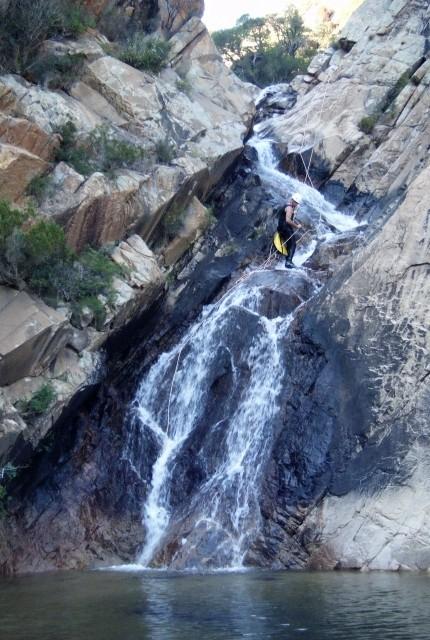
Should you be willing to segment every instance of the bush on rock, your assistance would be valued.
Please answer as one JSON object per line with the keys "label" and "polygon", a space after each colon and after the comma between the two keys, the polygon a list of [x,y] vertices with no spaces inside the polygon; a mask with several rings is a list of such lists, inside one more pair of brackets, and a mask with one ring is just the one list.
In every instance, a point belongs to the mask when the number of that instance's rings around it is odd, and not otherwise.
{"label": "bush on rock", "polygon": [[153,37],[149,37],[143,32],[136,32],[127,39],[121,49],[118,56],[120,60],[140,70],[148,71],[157,74],[165,67],[167,66],[168,56],[170,49],[170,44],[162,39]]}
{"label": "bush on rock", "polygon": [[[13,208],[5,201],[0,201],[0,282],[21,288],[27,286],[43,298],[46,302],[55,306],[61,303],[69,303],[75,308],[84,304],[93,307],[96,324],[101,324],[102,310],[105,315],[104,304],[111,305],[115,298],[113,283],[114,277],[124,275],[124,269],[115,263],[102,251],[88,247],[78,256],[68,247],[63,229],[56,222],[46,219],[33,217],[27,212],[22,212]],[[103,302],[97,297],[102,296]]]}
{"label": "bush on rock", "polygon": [[58,129],[62,142],[57,154],[57,161],[63,161],[69,164],[79,173],[86,176],[96,171],[106,172],[111,177],[116,169],[133,167],[138,161],[143,159],[145,155],[144,150],[136,145],[116,137],[108,127],[103,125],[97,127],[84,139],[78,141],[77,128],[73,122],[68,121]]}
{"label": "bush on rock", "polygon": [[94,25],[94,21],[80,0],[4,0],[0,5],[0,66],[3,70],[24,74],[34,59],[41,45],[46,39],[58,35],[70,37],[75,37],[81,34],[89,27]]}

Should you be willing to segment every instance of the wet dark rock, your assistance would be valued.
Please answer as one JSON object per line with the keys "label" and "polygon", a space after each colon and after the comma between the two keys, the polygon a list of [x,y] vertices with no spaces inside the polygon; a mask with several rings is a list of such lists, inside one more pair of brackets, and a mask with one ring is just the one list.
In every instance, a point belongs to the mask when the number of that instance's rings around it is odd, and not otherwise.
{"label": "wet dark rock", "polygon": [[339,234],[330,239],[319,243],[311,257],[306,261],[306,267],[316,271],[323,271],[329,275],[333,275],[334,271],[338,267],[341,260],[350,255],[353,250],[357,248],[364,239],[357,231],[347,233]]}
{"label": "wet dark rock", "polygon": [[290,84],[279,84],[267,88],[256,106],[257,109],[255,119],[255,123],[258,123],[268,118],[285,113],[288,110],[294,107],[297,101],[297,92],[292,88]]}

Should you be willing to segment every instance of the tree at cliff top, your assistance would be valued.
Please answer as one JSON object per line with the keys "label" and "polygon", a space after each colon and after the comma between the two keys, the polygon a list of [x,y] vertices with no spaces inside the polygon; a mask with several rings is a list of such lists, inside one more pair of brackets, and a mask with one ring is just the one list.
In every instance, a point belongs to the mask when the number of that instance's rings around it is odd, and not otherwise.
{"label": "tree at cliff top", "polygon": [[[261,87],[276,83],[289,81],[297,74],[305,71],[309,63],[319,48],[322,34],[311,34],[306,28],[304,22],[297,9],[290,7],[283,15],[270,15],[260,18],[252,18],[248,15],[241,16],[235,27],[214,32],[212,36],[214,41],[227,63],[231,65],[232,69],[241,79],[254,83]],[[333,32],[330,25],[324,25],[324,36],[327,37],[327,31]]]}

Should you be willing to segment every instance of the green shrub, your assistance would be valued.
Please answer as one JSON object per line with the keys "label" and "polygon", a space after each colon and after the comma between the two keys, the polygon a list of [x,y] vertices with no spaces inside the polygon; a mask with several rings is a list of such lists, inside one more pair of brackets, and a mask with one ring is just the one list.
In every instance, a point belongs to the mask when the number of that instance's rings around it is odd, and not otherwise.
{"label": "green shrub", "polygon": [[51,181],[50,175],[43,175],[41,176],[37,176],[31,180],[26,189],[26,194],[33,197],[37,203],[37,204],[41,204],[45,196]]}
{"label": "green shrub", "polygon": [[206,215],[208,222],[209,226],[218,222],[218,220],[215,214],[214,207],[209,205],[206,209]]}
{"label": "green shrub", "polygon": [[410,73],[406,71],[400,76],[392,90],[390,91],[390,95],[391,99],[395,99],[408,84],[410,80]]}
{"label": "green shrub", "polygon": [[91,296],[81,299],[78,303],[74,305],[74,319],[79,326],[79,318],[82,312],[85,307],[89,308],[92,312],[94,316],[94,324],[96,329],[100,331],[103,330],[104,325],[106,318],[106,309],[103,303],[95,296]]}
{"label": "green shrub", "polygon": [[70,2],[70,0],[67,0],[62,3],[62,34],[69,37],[75,38],[84,33],[90,28],[94,28],[96,25],[94,17],[86,10],[83,2],[78,0]]}
{"label": "green shrub", "polygon": [[56,155],[57,162],[63,161],[70,165],[79,173],[85,176],[90,174],[93,170],[91,163],[88,158],[87,150],[82,146],[78,145],[77,132],[77,126],[71,121],[67,121],[55,131],[61,135],[61,143]]}
{"label": "green shrub", "polygon": [[367,134],[371,134],[378,120],[378,119],[377,115],[373,115],[371,116],[366,116],[361,119],[358,125],[359,129],[364,133]]}
{"label": "green shrub", "polygon": [[83,3],[78,0],[4,0],[0,5],[0,66],[5,70],[23,74],[35,58],[42,43],[48,38],[58,35],[75,37],[95,23],[85,9]]}
{"label": "green shrub", "polygon": [[48,54],[38,57],[34,63],[27,68],[26,77],[40,84],[44,84],[51,89],[61,89],[68,90],[71,86],[82,74],[85,61],[85,55],[81,53],[76,54],[68,54],[62,55]]}
{"label": "green shrub", "polygon": [[6,200],[0,200],[0,250],[4,250],[5,243],[7,239],[17,227],[21,227],[24,222],[28,219],[29,215],[28,210],[23,211],[12,207]]}
{"label": "green shrub", "polygon": [[56,307],[62,301],[70,303],[79,298],[80,284],[80,274],[76,264],[72,259],[62,258],[55,260],[51,260],[33,267],[32,271],[27,280],[30,287],[50,305]]}
{"label": "green shrub", "polygon": [[224,256],[228,256],[232,255],[238,251],[238,245],[233,241],[231,241],[222,246],[222,255]]}
{"label": "green shrub", "polygon": [[22,288],[24,284],[26,262],[25,247],[25,236],[21,229],[16,227],[6,239],[3,251],[0,251],[0,279],[6,284]]}
{"label": "green shrub", "polygon": [[183,227],[186,214],[186,210],[177,206],[173,206],[165,215],[163,219],[163,227],[165,232],[169,238],[174,238],[177,234]]}
{"label": "green shrub", "polygon": [[47,301],[55,306],[60,301],[71,303],[79,303],[83,299],[95,297],[100,294],[106,297],[109,303],[114,302],[114,292],[112,286],[113,278],[124,274],[120,266],[113,262],[100,251],[93,249],[87,249],[79,256],[74,256],[71,250],[67,249],[63,255],[54,256],[33,267],[29,282],[30,286]]}
{"label": "green shrub", "polygon": [[177,156],[176,148],[172,142],[165,138],[166,139],[159,140],[156,144],[155,149],[157,160],[159,163],[170,165]]}
{"label": "green shrub", "polygon": [[148,71],[157,74],[168,64],[168,56],[170,49],[170,44],[167,42],[158,38],[149,37],[143,32],[136,32],[130,36],[123,46],[119,54],[119,59],[128,64],[140,70]]}
{"label": "green shrub", "polygon": [[57,161],[63,161],[69,164],[79,173],[86,176],[96,171],[102,171],[111,175],[115,169],[124,168],[132,166],[139,160],[144,158],[144,150],[138,146],[117,138],[110,132],[109,128],[103,125],[97,127],[86,137],[79,141],[77,134],[77,128],[73,122],[69,121],[56,130],[61,136],[62,141],[56,157]]}
{"label": "green shrub", "polygon": [[105,296],[110,300],[112,299],[112,281],[115,276],[120,276],[124,274],[124,270],[100,251],[88,247],[81,255],[79,259],[79,263],[83,273],[79,293],[79,298],[92,297],[101,294]]}
{"label": "green shrub", "polygon": [[31,265],[37,265],[45,263],[50,260],[55,260],[62,259],[68,256],[69,251],[66,242],[65,234],[62,228],[56,223],[52,221],[42,219],[35,223],[28,231],[25,235],[25,249]]}
{"label": "green shrub", "polygon": [[[102,12],[98,20],[98,30],[106,36],[111,41],[118,41],[126,39],[130,25],[130,20],[124,11],[122,7],[114,6],[110,3]],[[110,56],[112,53],[112,49],[109,54]]]}
{"label": "green shrub", "polygon": [[32,213],[15,210],[6,201],[0,201],[0,281],[20,288],[25,283],[48,303],[56,306],[60,301],[79,305],[83,301],[93,309],[96,323],[101,326],[104,321],[105,310],[102,314],[103,303],[96,297],[102,295],[106,300],[108,305],[113,304],[115,297],[113,282],[115,276],[124,276],[127,271],[109,258],[109,248],[98,250],[87,248],[78,256],[68,247],[63,229],[55,222],[45,219],[39,219],[26,228],[24,224]]}
{"label": "green shrub", "polygon": [[30,399],[18,401],[17,407],[21,414],[30,419],[41,415],[47,412],[56,400],[57,396],[54,388],[51,383],[45,383],[40,388],[40,389],[33,394]]}
{"label": "green shrub", "polygon": [[88,146],[88,153],[92,153],[94,165],[98,170],[110,174],[116,169],[129,167],[144,158],[144,150],[137,146],[126,141],[118,139],[112,136],[106,126],[99,126],[94,129],[89,136],[86,146]]}

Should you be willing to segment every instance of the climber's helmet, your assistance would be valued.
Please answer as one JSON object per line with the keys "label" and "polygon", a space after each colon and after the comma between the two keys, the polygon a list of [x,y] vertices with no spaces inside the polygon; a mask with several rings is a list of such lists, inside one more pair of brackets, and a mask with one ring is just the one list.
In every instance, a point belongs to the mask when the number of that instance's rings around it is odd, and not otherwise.
{"label": "climber's helmet", "polygon": [[301,194],[297,192],[292,195],[292,201],[298,204],[299,205],[302,203],[303,199]]}

